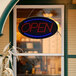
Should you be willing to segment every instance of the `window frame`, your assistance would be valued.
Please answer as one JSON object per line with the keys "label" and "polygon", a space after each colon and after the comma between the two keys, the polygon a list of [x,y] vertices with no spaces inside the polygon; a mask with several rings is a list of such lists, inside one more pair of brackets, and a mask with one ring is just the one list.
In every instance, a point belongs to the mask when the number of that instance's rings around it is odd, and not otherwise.
{"label": "window frame", "polygon": [[[13,12],[13,29],[14,27],[13,32],[13,46],[17,47],[16,46],[16,24],[17,12],[17,8],[61,8],[61,20],[62,30],[61,35],[62,33],[62,41],[61,39],[62,44],[62,48],[61,52],[63,53],[59,54],[42,54],[44,53],[32,54],[25,53],[15,54],[17,55],[13,57],[15,58],[13,60],[14,64],[13,62],[14,68],[15,73],[14,71],[15,75],[16,76],[17,76],[17,70],[16,65],[17,67],[16,61],[16,56],[55,56],[60,56],[61,58],[61,76],[64,76],[64,5],[16,5]],[[15,50],[14,52],[16,53]]]}

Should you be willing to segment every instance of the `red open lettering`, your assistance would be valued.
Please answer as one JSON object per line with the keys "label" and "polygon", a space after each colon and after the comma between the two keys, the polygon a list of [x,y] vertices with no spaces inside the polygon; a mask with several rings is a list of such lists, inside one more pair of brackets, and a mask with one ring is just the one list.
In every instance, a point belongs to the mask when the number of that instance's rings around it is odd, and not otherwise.
{"label": "red open lettering", "polygon": [[[51,23],[51,25],[49,26],[47,23],[26,23],[22,25],[21,29],[24,34],[24,32],[32,32],[32,30],[37,29],[37,32],[42,33],[42,32],[46,32],[46,28],[48,28],[49,31],[50,32],[52,31],[52,28],[53,28],[53,23]],[[27,28],[26,30],[23,30],[24,29],[24,27],[29,26],[29,28]],[[42,31],[40,31],[41,29]],[[41,26],[44,25],[44,26]],[[35,26],[34,25],[35,25]],[[51,27],[50,26],[51,26]]]}
{"label": "red open lettering", "polygon": [[[48,24],[46,23],[39,23],[38,29],[37,32],[45,32],[46,28],[44,27]],[[46,25],[42,27],[41,25],[43,24]],[[41,28],[43,31],[40,31]]]}
{"label": "red open lettering", "polygon": [[47,24],[46,28],[47,26],[50,33],[53,27],[53,22],[51,25],[51,29]]}
{"label": "red open lettering", "polygon": [[23,30],[24,26],[29,26],[30,27],[30,23],[26,23],[24,24],[23,24],[21,28],[22,32],[27,32],[31,29],[30,28],[26,30],[27,31]]}
{"label": "red open lettering", "polygon": [[[38,23],[32,23],[29,28],[30,28],[30,32],[34,29],[38,28]],[[32,26],[35,25],[37,26]]]}

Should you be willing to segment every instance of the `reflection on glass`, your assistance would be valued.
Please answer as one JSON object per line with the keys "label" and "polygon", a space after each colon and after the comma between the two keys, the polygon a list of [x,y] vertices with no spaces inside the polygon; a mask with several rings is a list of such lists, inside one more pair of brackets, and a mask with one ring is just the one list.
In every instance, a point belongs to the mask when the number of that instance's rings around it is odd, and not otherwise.
{"label": "reflection on glass", "polygon": [[[21,9],[22,8],[19,9],[18,7],[17,12],[17,34],[16,32],[17,36],[17,47],[18,47],[22,48],[24,52],[31,53],[48,53],[53,54],[51,53],[55,54],[54,53],[58,54],[61,53],[62,48],[61,50],[61,44],[62,34],[61,33],[62,29],[61,26],[62,28],[61,23],[61,8],[53,8],[52,10],[52,8],[34,9],[33,8],[29,9],[30,8],[26,9],[27,8]],[[24,36],[20,33],[18,29],[19,23],[25,19],[29,18],[30,17],[34,17],[32,16],[36,17],[40,16],[38,17],[44,17],[45,16],[49,18],[52,18],[59,23],[59,24],[58,28],[59,26],[58,32],[53,35],[53,36],[43,39],[35,39],[29,38],[25,36]]]}
{"label": "reflection on glass", "polygon": [[40,76],[40,75],[43,76],[48,76],[52,75],[55,76],[53,75],[61,76],[61,57],[57,57],[43,56],[19,56],[17,62],[17,76],[23,76],[32,75],[37,76],[35,75]]}
{"label": "reflection on glass", "polygon": [[[17,12],[17,24],[16,31],[17,29],[16,35],[17,47],[21,48],[22,49],[17,49],[19,53],[28,53],[32,54],[33,53],[37,54],[38,53],[47,54],[45,53],[50,54],[61,54],[62,52],[61,53],[62,48],[61,45],[62,35],[61,30],[62,32],[61,17],[61,8],[34,8],[36,9],[32,8],[21,8],[19,9],[18,7]],[[61,76],[61,56],[21,56],[17,57],[17,76],[32,76],[30,75],[37,76]],[[18,29],[19,23],[28,18],[30,17],[44,17],[51,18],[58,22],[59,23],[58,30],[53,36],[43,39],[35,39],[24,36],[20,33]]]}

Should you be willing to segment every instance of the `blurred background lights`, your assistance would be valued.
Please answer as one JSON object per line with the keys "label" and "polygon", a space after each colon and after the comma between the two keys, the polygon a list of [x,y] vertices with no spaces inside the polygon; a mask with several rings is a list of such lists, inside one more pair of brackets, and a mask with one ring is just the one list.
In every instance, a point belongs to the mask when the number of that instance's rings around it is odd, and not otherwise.
{"label": "blurred background lights", "polygon": [[45,17],[48,17],[50,18],[54,15],[52,13],[48,14],[50,13],[43,13],[44,18]]}
{"label": "blurred background lights", "polygon": [[54,17],[58,15],[58,13],[54,10],[52,8],[51,12],[50,10],[43,10],[42,14],[43,14],[44,17],[46,17],[50,18],[54,16]]}

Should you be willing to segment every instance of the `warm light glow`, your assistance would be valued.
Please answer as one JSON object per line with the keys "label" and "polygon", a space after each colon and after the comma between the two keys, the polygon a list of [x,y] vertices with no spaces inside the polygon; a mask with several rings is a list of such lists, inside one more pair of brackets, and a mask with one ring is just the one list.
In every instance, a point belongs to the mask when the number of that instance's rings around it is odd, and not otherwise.
{"label": "warm light glow", "polygon": [[21,41],[24,42],[25,40],[26,39],[22,38]]}
{"label": "warm light glow", "polygon": [[58,27],[58,31],[59,29],[59,24],[56,20],[52,18],[53,14],[51,13],[43,13],[43,16],[46,17],[47,17],[55,21]]}
{"label": "warm light glow", "polygon": [[50,19],[53,15],[51,12],[49,15]]}
{"label": "warm light glow", "polygon": [[58,32],[59,30],[59,23],[56,21],[55,21],[58,27]]}
{"label": "warm light glow", "polygon": [[52,13],[48,14],[50,13],[43,13],[44,18],[45,17],[48,17],[50,18],[54,15]]}
{"label": "warm light glow", "polygon": [[12,1],[10,0],[0,0],[0,17],[1,17],[8,4]]}
{"label": "warm light glow", "polygon": [[45,17],[48,17],[48,13],[43,13],[44,18]]}
{"label": "warm light glow", "polygon": [[26,41],[29,41],[29,38],[26,38]]}
{"label": "warm light glow", "polygon": [[17,32],[17,41],[20,41],[22,37],[22,34],[19,32]]}

